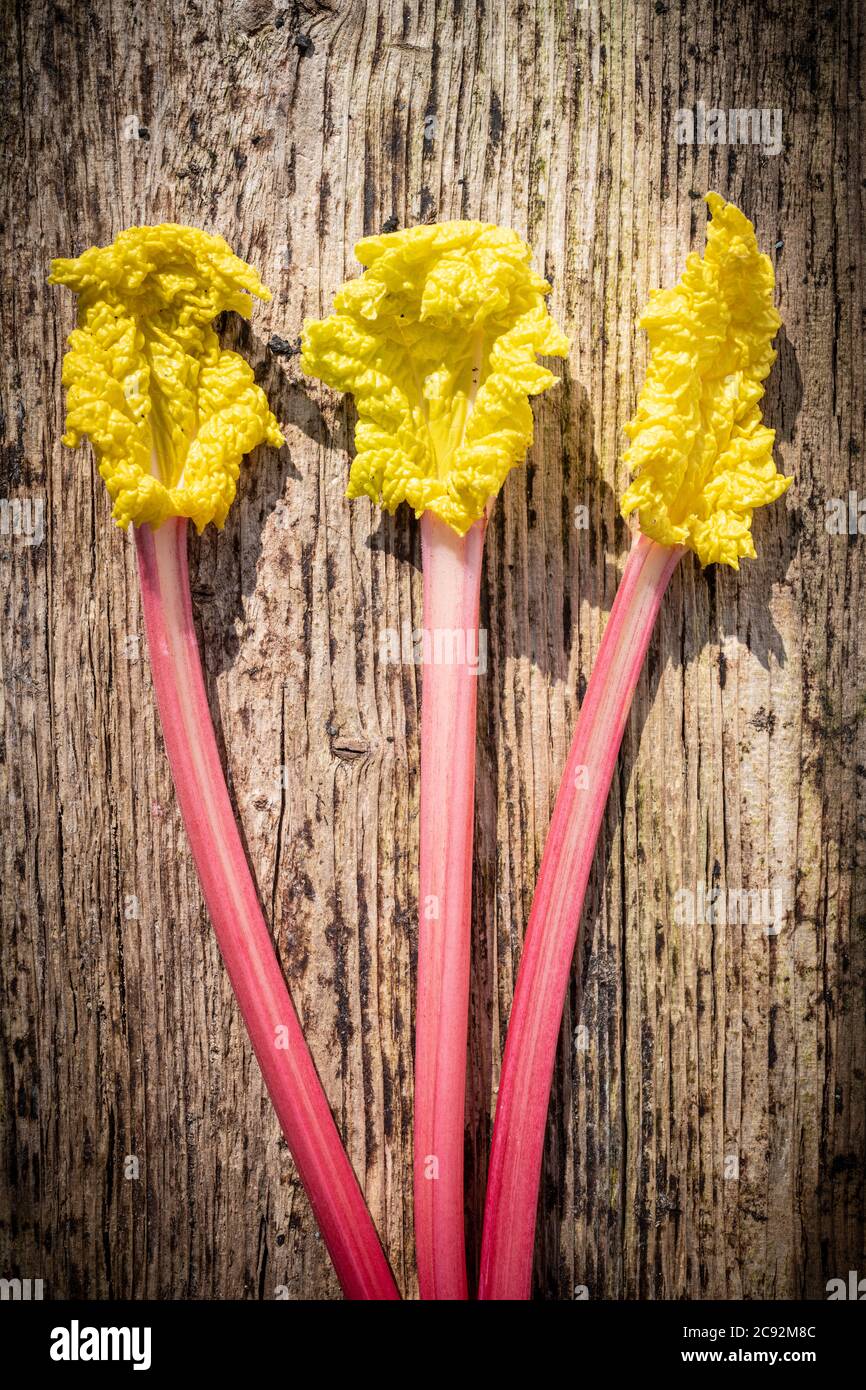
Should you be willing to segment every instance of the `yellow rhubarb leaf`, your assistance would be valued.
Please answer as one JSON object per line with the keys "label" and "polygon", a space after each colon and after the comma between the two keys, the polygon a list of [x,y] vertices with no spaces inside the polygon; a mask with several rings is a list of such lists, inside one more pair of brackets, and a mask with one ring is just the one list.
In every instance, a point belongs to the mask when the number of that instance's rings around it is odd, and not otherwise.
{"label": "yellow rhubarb leaf", "polygon": [[702,564],[725,563],[737,570],[741,556],[755,557],[750,521],[755,508],[777,499],[793,480],[777,472],[772,455],[775,432],[763,424],[760,406],[765,381],[776,355],[770,344],[782,321],[772,302],[775,283],[771,260],[759,252],[753,225],[740,210],[713,192],[705,196],[711,212],[705,255],[690,254],[683,277],[673,289],[654,291],[639,322],[647,333],[653,354],[634,418],[625,428],[631,442],[623,457],[633,477],[620,505],[624,517],[638,509],[642,532],[665,545],[685,545],[697,554]]}
{"label": "yellow rhubarb leaf", "polygon": [[190,517],[200,533],[210,521],[221,529],[235,494],[241,458],[263,441],[278,447],[284,439],[248,364],[237,354],[222,348],[211,323],[225,309],[250,317],[253,295],[267,301],[270,296],[254,269],[234,255],[224,239],[187,226],[163,224],[126,229],[109,247],[92,247],[75,259],[54,259],[49,283],[66,285],[78,294],[78,327],[70,334],[62,379],[67,389],[67,427],[63,442],[75,448],[84,434],[90,437],[113,503],[113,517],[123,529],[130,521],[158,526],[169,517]]}
{"label": "yellow rhubarb leaf", "polygon": [[355,248],[365,272],[339,289],[331,317],[303,325],[301,367],[331,386],[354,395],[358,415],[348,497],[365,494],[391,512],[406,500],[418,516],[430,509],[462,535],[479,519],[511,468],[523,461],[534,432],[529,397],[545,391],[557,379],[536,357],[567,355],[569,343],[544,306],[551,286],[530,268],[530,249],[515,232],[490,224],[455,220],[363,239]]}

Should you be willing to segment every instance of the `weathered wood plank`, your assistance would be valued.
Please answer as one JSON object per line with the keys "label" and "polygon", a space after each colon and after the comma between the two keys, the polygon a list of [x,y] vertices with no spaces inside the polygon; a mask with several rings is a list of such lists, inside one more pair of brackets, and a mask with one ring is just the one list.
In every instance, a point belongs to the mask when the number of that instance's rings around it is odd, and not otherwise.
{"label": "weathered wood plank", "polygon": [[[108,527],[108,502],[87,450],[63,450],[60,362],[73,304],[44,285],[49,257],[108,240],[128,223],[173,219],[220,231],[272,284],[273,303],[225,331],[253,361],[289,442],[250,461],[224,535],[192,543],[192,573],[210,697],[256,879],[317,1063],[404,1292],[414,1294],[411,1194],[412,1043],[420,675],[383,657],[382,630],[420,621],[417,527],[342,497],[353,415],[270,339],[295,344],[303,316],[327,312],[361,234],[428,218],[483,217],[510,223],[530,239],[575,347],[559,388],[539,403],[531,463],[509,479],[491,525],[482,601],[490,667],[480,683],[475,922],[467,1156],[470,1257],[475,1263],[491,1116],[520,946],[560,770],[628,542],[617,512],[623,433],[647,360],[634,320],[651,286],[671,283],[703,235],[702,192],[714,186],[745,208],[775,259],[785,329],[766,404],[793,490],[756,523],[760,559],[734,576],[685,563],[673,582],[628,729],[588,900],[558,1061],[542,1196],[536,1287],[545,1296],[821,1296],[827,1279],[865,1265],[863,1168],[866,1145],[866,653],[860,609],[866,538],[827,532],[826,500],[864,496],[864,15],[856,0],[823,7],[560,0],[173,3],[133,10],[102,0],[38,7],[7,2],[3,38],[6,179],[2,495],[43,509],[44,539],[20,534],[28,514],[4,511],[1,569],[3,1125],[0,1272],[42,1278],[57,1296],[336,1297],[338,1290],[237,1018],[197,887],[156,724],[130,542]],[[784,146],[677,144],[676,111],[697,105],[781,111]],[[782,927],[677,921],[700,886],[781,894]]]}

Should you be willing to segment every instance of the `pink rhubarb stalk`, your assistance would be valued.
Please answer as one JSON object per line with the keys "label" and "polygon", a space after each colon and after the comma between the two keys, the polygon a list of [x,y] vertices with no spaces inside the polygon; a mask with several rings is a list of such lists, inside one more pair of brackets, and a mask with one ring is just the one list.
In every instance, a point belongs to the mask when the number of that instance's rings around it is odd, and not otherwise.
{"label": "pink rhubarb stalk", "polygon": [[243,457],[264,442],[277,449],[286,442],[248,363],[221,344],[212,324],[227,309],[249,317],[253,297],[271,298],[254,268],[241,261],[222,238],[179,224],[129,227],[108,247],[91,247],[75,259],[54,259],[50,282],[67,286],[78,295],[77,326],[70,335],[62,373],[67,392],[66,444],[72,448],[89,435],[113,503],[112,516],[121,529],[134,523],[148,642],[166,746],[183,817],[218,942],[263,1074],[343,1288],[350,1299],[395,1299],[398,1293],[307,1048],[267,930],[226,789],[204,689],[192,617],[186,554],[187,521],[192,518],[200,534],[211,523],[221,530],[232,503]]}
{"label": "pink rhubarb stalk", "polygon": [[523,1301],[530,1295],[537,1202],[549,1096],[562,1016],[585,893],[603,813],[633,697],[664,592],[685,549],[663,546],[639,533],[633,544],[590,678],[555,805],[530,916],[508,1029],[497,1103],[485,1208],[479,1298]]}
{"label": "pink rhubarb stalk", "polygon": [[479,598],[485,527],[483,518],[462,537],[430,511],[421,516],[424,611],[424,652],[421,727],[419,922],[415,1062],[414,1178],[416,1238],[420,1291],[423,1299],[460,1300],[468,1297],[464,1236],[464,1114],[469,998],[476,717],[479,646]]}
{"label": "pink rhubarb stalk", "polygon": [[[467,1298],[463,1208],[464,1109],[470,963],[471,884],[479,589],[485,518],[509,471],[523,460],[534,430],[530,399],[553,386],[556,377],[538,356],[565,356],[569,343],[551,318],[544,302],[552,287],[531,269],[529,247],[511,230],[480,222],[453,221],[366,238],[355,248],[365,272],[339,289],[329,318],[304,323],[301,367],[330,385],[354,395],[358,416],[348,496],[367,496],[392,511],[406,501],[421,520],[426,652],[422,697],[418,968],[415,1095],[415,1200],[416,1248],[422,1298],[453,1300]],[[454,642],[464,645],[454,662]]]}
{"label": "pink rhubarb stalk", "polygon": [[783,495],[792,480],[777,472],[772,457],[774,433],[763,424],[760,407],[764,381],[775,357],[771,343],[781,321],[773,303],[774,277],[771,260],[759,251],[754,228],[740,210],[712,193],[705,198],[712,214],[704,256],[689,255],[684,275],[673,289],[653,291],[640,322],[649,335],[652,356],[635,415],[625,429],[631,443],[624,456],[632,479],[620,503],[623,516],[638,512],[642,532],[632,548],[584,700],[551,824],[526,937],[506,1043],[495,1122],[484,1224],[480,1297],[487,1299],[524,1299],[529,1297],[537,1198],[545,1124],[557,1040],[585,890],[612,775],[639,673],[665,588],[685,548],[693,550],[703,565],[722,562],[737,570],[740,558],[756,556],[750,527],[754,510]]}
{"label": "pink rhubarb stalk", "polygon": [[351,1299],[394,1300],[399,1295],[357,1180],[345,1152],[279,966],[234,817],[217,748],[202,675],[191,606],[187,562],[187,519],[170,517],[155,531],[148,523],[135,527],[146,634],[166,749],[186,829],[220,950],[271,1098],[345,1295]]}

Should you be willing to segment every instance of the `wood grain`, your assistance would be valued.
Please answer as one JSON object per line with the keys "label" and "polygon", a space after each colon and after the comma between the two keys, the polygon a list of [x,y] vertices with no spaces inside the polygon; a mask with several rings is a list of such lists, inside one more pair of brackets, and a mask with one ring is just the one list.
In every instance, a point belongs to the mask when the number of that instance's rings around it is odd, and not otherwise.
{"label": "wood grain", "polygon": [[[108,241],[127,224],[173,219],[220,232],[264,273],[275,298],[225,335],[253,361],[289,443],[251,459],[224,534],[193,542],[191,564],[209,692],[240,821],[274,937],[327,1090],[404,1293],[415,1294],[411,1205],[412,1019],[416,897],[419,672],[383,659],[382,631],[420,623],[419,541],[415,521],[344,500],[352,407],[301,375],[294,349],[303,316],[327,312],[361,234],[451,216],[498,219],[528,236],[574,348],[560,386],[537,405],[536,445],[495,506],[482,599],[490,667],[480,686],[467,1194],[473,1268],[502,1043],[531,895],[566,748],[628,545],[617,511],[623,433],[647,360],[635,319],[652,285],[671,284],[704,234],[703,191],[715,187],[745,209],[774,258],[785,328],[765,407],[792,490],[755,523],[760,557],[736,574],[684,564],[673,582],[627,732],[585,912],[555,1079],[540,1211],[536,1290],[544,1297],[823,1297],[826,1279],[866,1268],[863,1173],[866,1144],[866,650],[862,615],[866,537],[827,532],[826,499],[866,496],[864,460],[864,11],[859,3],[646,0],[373,0],[27,4],[4,4],[3,497],[44,507],[44,539],[2,524],[2,1145],[0,1275],[43,1278],[52,1296],[336,1298],[338,1289],[251,1056],[206,920],[155,721],[131,543],[109,525],[109,503],[88,451],[63,449],[60,362],[74,304],[44,284],[49,258]],[[696,106],[781,110],[784,148],[677,144],[675,111]],[[785,905],[781,927],[677,921],[676,894],[701,886],[778,891]]]}

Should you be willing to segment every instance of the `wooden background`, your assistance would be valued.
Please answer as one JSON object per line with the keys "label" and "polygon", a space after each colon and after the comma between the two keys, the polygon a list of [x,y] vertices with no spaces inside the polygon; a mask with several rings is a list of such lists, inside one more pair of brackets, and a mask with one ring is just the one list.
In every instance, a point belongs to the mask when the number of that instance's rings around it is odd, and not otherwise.
{"label": "wooden background", "polygon": [[[538,1233],[537,1292],[544,1297],[823,1297],[827,1278],[865,1271],[863,1166],[866,1143],[866,742],[865,537],[827,533],[826,499],[864,496],[864,12],[859,0],[679,3],[675,0],[376,0],[3,4],[5,161],[2,496],[44,504],[44,540],[2,533],[2,1148],[0,1276],[42,1277],[51,1296],[336,1298],[339,1291],[243,1035],[200,898],[155,719],[131,541],[109,525],[109,502],[87,449],[63,449],[60,362],[74,301],[45,285],[49,258],[108,241],[127,224],[173,219],[220,232],[264,273],[275,299],[225,332],[253,362],[289,442],[250,460],[225,532],[192,542],[193,585],[212,707],[265,911],[330,1098],[404,1293],[415,1294],[411,1197],[412,1033],[418,786],[418,671],[379,659],[384,630],[420,623],[419,530],[405,510],[393,520],[344,498],[352,408],[300,374],[295,348],[302,316],[326,313],[361,233],[453,216],[501,220],[528,236],[574,346],[560,386],[540,402],[530,465],[510,476],[491,523],[482,602],[490,666],[480,685],[471,1072],[466,1134],[470,1259],[474,1268],[493,1100],[520,945],[560,770],[629,540],[617,513],[623,434],[647,361],[635,318],[651,286],[673,284],[690,247],[703,247],[707,187],[741,204],[774,257],[785,328],[765,407],[792,490],[756,520],[759,557],[737,575],[685,563],[674,580],[629,725],[588,898],[556,1073]],[[784,150],[677,145],[675,111],[696,104],[782,109]],[[677,923],[673,895],[699,885],[776,890],[787,904],[782,929]]]}

